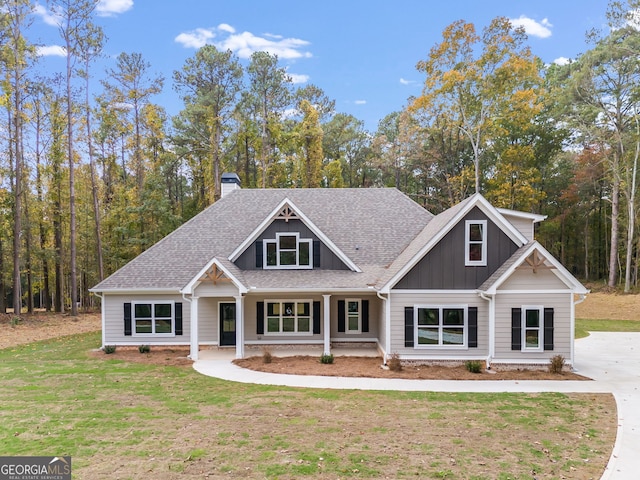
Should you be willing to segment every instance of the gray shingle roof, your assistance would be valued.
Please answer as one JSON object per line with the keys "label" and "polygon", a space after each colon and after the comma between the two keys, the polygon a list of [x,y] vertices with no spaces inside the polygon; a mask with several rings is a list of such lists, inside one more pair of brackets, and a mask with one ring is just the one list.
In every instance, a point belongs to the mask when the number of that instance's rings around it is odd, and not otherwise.
{"label": "gray shingle roof", "polygon": [[[396,189],[243,189],[234,191],[187,222],[92,289],[93,291],[128,290],[183,289],[214,257],[247,287],[268,288],[366,288],[380,279],[388,268],[433,218],[431,214]],[[306,271],[242,271],[227,259],[246,238],[250,236],[284,199],[288,199],[345,254],[360,268],[363,272],[310,270]]]}

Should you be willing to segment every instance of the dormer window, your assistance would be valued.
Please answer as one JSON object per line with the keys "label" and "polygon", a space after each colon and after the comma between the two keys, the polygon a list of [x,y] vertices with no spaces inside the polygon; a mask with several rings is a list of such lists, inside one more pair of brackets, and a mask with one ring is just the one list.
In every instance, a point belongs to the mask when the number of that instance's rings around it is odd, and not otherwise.
{"label": "dormer window", "polygon": [[277,233],[275,239],[267,239],[263,240],[264,250],[265,251],[263,268],[268,269],[310,269],[314,266],[312,265],[313,251],[313,239],[299,239],[299,233]]}
{"label": "dormer window", "polygon": [[465,266],[487,266],[487,220],[467,220],[465,223]]}

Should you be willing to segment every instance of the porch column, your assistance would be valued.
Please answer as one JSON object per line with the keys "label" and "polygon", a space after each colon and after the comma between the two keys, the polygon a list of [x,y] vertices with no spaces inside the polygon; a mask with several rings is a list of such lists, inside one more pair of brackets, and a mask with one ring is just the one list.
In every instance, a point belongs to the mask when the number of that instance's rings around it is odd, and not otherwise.
{"label": "porch column", "polygon": [[324,303],[323,308],[324,312],[323,319],[323,326],[324,348],[324,354],[329,355],[331,350],[330,339],[330,299],[331,295],[323,294]]}
{"label": "porch column", "polygon": [[236,358],[240,359],[244,357],[244,320],[244,296],[240,295],[234,297],[236,301]]}
{"label": "porch column", "polygon": [[198,360],[199,348],[199,331],[198,318],[198,301],[199,297],[195,296],[192,296],[190,306],[190,358],[194,361]]}

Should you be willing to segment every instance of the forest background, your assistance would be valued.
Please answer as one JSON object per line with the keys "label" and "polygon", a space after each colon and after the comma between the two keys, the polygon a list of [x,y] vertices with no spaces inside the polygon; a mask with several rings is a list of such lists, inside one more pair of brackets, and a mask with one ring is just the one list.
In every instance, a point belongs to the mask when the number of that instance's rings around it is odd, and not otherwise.
{"label": "forest background", "polygon": [[[65,70],[37,75],[38,54],[26,35],[37,4],[23,0],[2,0],[0,11],[0,67],[2,71],[0,137],[0,312],[45,309],[77,314],[78,308],[94,308],[99,301],[88,289],[220,198],[222,172],[236,172],[245,188],[348,188],[396,187],[435,214],[478,191],[496,206],[547,215],[536,233],[538,240],[579,278],[631,292],[637,287],[640,243],[637,225],[637,167],[640,154],[640,1],[612,1],[606,10],[607,28],[588,32],[589,49],[566,65],[545,64],[531,52],[523,28],[514,28],[506,18],[497,17],[488,25],[477,26],[462,20],[450,24],[424,59],[415,59],[424,79],[422,94],[408,99],[405,108],[385,115],[373,133],[357,117],[336,111],[335,102],[317,85],[296,86],[275,55],[257,51],[243,64],[235,54],[206,44],[174,71],[171,79],[152,74],[152,65],[136,52],[123,52],[105,73],[92,71],[105,46],[105,32],[94,21],[98,0],[50,0],[46,7],[57,26],[65,54]],[[166,87],[178,92],[184,107],[173,117],[153,99]]]}

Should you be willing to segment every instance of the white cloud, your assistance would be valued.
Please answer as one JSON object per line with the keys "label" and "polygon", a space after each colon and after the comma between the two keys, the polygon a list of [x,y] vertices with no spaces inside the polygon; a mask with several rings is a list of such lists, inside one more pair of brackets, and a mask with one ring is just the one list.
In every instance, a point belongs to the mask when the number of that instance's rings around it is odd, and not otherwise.
{"label": "white cloud", "polygon": [[523,27],[527,35],[533,36],[541,38],[549,38],[552,34],[550,29],[554,26],[545,18],[540,22],[522,15],[516,19],[509,19],[510,23],[515,27]]}
{"label": "white cloud", "polygon": [[[223,23],[214,28],[200,28],[187,32],[180,33],[174,40],[187,48],[200,48],[205,45],[212,43],[220,50],[231,50],[241,58],[248,58],[257,51],[264,51],[277,56],[281,59],[288,59],[309,58],[313,55],[305,49],[310,43],[307,41],[295,38],[284,38],[283,36],[266,33],[261,36],[248,32],[236,33],[235,28],[228,24]],[[213,42],[214,37],[217,41]]]}
{"label": "white cloud", "polygon": [[214,39],[215,35],[211,30],[201,28],[192,31],[179,34],[175,39],[175,41],[181,44],[186,48],[193,48],[198,49],[206,45],[210,39]]}
{"label": "white cloud", "polygon": [[227,24],[223,23],[218,26],[218,29],[225,32],[232,33],[232,34],[236,32],[235,28]]}
{"label": "white cloud", "polygon": [[357,105],[363,105],[367,103],[367,101],[365,100],[355,100],[354,104],[355,103]]}
{"label": "white cloud", "polygon": [[113,16],[123,13],[129,10],[133,7],[133,0],[99,0],[96,9],[97,14],[104,17]]}
{"label": "white cloud", "polygon": [[296,74],[288,73],[286,74],[290,77],[293,84],[299,84],[308,82],[309,78],[310,78],[309,75],[301,74]]}
{"label": "white cloud", "polygon": [[36,47],[36,55],[40,57],[43,56],[53,56],[66,57],[66,50],[64,47],[57,45],[51,45],[49,46],[40,46]]}
{"label": "white cloud", "polygon": [[44,23],[51,26],[58,27],[61,23],[61,17],[53,12],[49,10],[44,6],[38,3],[34,6],[34,14],[41,18]]}
{"label": "white cloud", "polygon": [[566,65],[570,63],[571,63],[571,59],[564,57],[557,57],[553,62],[554,64],[561,65]]}
{"label": "white cloud", "polygon": [[417,81],[413,80],[408,80],[401,77],[399,81],[401,85],[414,85],[418,83]]}

